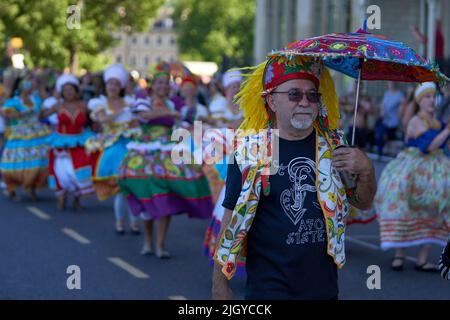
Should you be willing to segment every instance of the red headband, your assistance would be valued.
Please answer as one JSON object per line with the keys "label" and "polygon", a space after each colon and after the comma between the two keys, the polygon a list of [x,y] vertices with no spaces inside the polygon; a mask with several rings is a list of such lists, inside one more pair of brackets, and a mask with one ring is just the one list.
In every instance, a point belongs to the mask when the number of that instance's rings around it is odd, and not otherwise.
{"label": "red headband", "polygon": [[286,60],[284,56],[268,61],[264,76],[264,88],[266,91],[270,91],[284,82],[295,79],[306,79],[312,81],[318,89],[320,83],[320,75],[322,71],[322,66],[319,61],[308,60],[303,62],[299,59]]}
{"label": "red headband", "polygon": [[183,85],[190,83],[194,85],[194,87],[197,87],[197,82],[195,78],[190,76],[185,76],[187,77],[184,77],[182,81],[181,86],[185,86]]}

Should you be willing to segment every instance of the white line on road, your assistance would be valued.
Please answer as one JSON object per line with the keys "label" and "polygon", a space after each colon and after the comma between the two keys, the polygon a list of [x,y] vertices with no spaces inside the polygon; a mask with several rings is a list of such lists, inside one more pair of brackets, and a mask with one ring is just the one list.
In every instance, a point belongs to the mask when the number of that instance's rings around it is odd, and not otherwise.
{"label": "white line on road", "polygon": [[186,297],[182,296],[169,296],[169,298],[168,296],[169,300],[188,300]]}
{"label": "white line on road", "polygon": [[126,271],[136,278],[145,279],[149,278],[149,276],[140,270],[136,268],[129,264],[125,261],[120,258],[116,257],[109,257],[108,260],[112,263]]}
{"label": "white line on road", "polygon": [[379,235],[352,235],[351,238],[356,239],[379,239]]}
{"label": "white line on road", "polygon": [[417,262],[418,261],[417,258],[409,256],[405,256],[405,259],[413,262]]}
{"label": "white line on road", "polygon": [[84,237],[74,230],[69,228],[63,228],[62,231],[65,234],[75,240],[82,244],[90,244],[91,242],[90,240]]}
{"label": "white line on road", "polygon": [[[367,242],[348,236],[346,236],[346,239],[350,242],[357,244],[358,244],[367,248],[378,251],[381,251],[381,249],[377,246]],[[417,262],[417,258],[409,256],[405,256],[405,259],[412,262]]]}
{"label": "white line on road", "polygon": [[379,249],[379,247],[370,243],[357,239],[354,238],[349,236],[344,237],[350,242],[357,244],[358,244],[367,248],[378,251]]}
{"label": "white line on road", "polygon": [[33,206],[28,206],[27,209],[33,214],[39,218],[43,220],[48,220],[52,218],[47,214],[38,208]]}

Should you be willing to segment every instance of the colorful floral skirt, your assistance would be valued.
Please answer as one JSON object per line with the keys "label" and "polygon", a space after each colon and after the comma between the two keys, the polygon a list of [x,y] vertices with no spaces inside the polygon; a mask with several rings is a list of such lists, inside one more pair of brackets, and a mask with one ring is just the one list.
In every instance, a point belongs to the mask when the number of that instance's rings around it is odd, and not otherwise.
{"label": "colorful floral skirt", "polygon": [[49,148],[46,143],[47,136],[49,132],[47,128],[43,125],[36,123],[33,127],[33,134],[27,136],[23,135],[23,137],[13,129],[12,134],[8,137],[1,156],[0,169],[2,172],[2,177],[9,191],[14,191],[17,187],[21,187],[27,190],[42,188],[47,185],[48,169],[48,152]]}
{"label": "colorful floral skirt", "polygon": [[120,168],[119,177],[120,190],[126,197],[133,214],[138,215],[142,212],[148,213],[154,219],[177,214],[187,213],[189,217],[207,219],[211,217],[213,206],[209,184],[207,179],[202,170],[201,165],[187,164],[174,164],[171,159],[171,152],[158,150],[146,151],[129,150]]}
{"label": "colorful floral skirt", "polygon": [[[213,200],[215,204],[213,212],[213,216],[205,234],[203,243],[202,254],[210,259],[210,266],[214,265],[214,255],[219,239],[223,216],[225,211],[222,205],[225,195],[225,182],[227,174],[228,162],[230,155],[227,151],[232,150],[232,141],[226,139],[225,129],[215,129],[207,131],[207,132],[203,142],[203,147],[206,149],[211,142],[222,144],[222,154],[217,155],[211,165],[204,165],[204,170],[208,178],[211,188],[213,191]],[[238,261],[236,274],[239,276],[245,276],[245,261]],[[210,163],[210,159],[205,159]],[[206,157],[210,156],[207,152]]]}
{"label": "colorful floral skirt", "polygon": [[375,220],[376,220],[377,216],[375,211],[373,208],[366,210],[364,210],[358,209],[352,206],[350,206],[348,214],[347,219],[346,225],[349,226],[353,224],[366,224],[370,223]]}
{"label": "colorful floral skirt", "polygon": [[[203,247],[202,254],[205,256],[210,258],[210,266],[214,265],[214,256],[218,241],[221,239],[219,238],[223,215],[225,210],[222,205],[225,195],[225,186],[223,186],[218,198],[213,212],[213,216],[206,232],[203,243]],[[236,274],[242,277],[246,275],[245,268],[245,261],[238,261]]]}
{"label": "colorful floral skirt", "polygon": [[224,182],[220,176],[220,173],[216,170],[214,165],[203,165],[203,171],[205,175],[207,178],[211,191],[212,199],[213,203],[216,203],[219,196],[224,185]]}
{"label": "colorful floral skirt", "polygon": [[[119,170],[119,167],[127,152],[126,146],[130,141],[130,139],[120,136],[110,145],[91,154],[93,172],[92,179],[96,194],[99,200],[103,201],[119,192],[119,187],[117,182]],[[88,142],[99,138],[97,137],[92,137]]]}
{"label": "colorful floral skirt", "polygon": [[417,148],[408,148],[400,153],[397,157],[387,165],[382,174],[378,185],[378,189],[375,197],[374,206],[379,219],[382,249],[407,247],[425,244],[434,244],[445,246],[450,230],[450,159],[440,150],[424,156]]}
{"label": "colorful floral skirt", "polygon": [[87,130],[82,133],[75,135],[69,135],[54,133],[48,138],[49,144],[52,148],[49,154],[49,187],[55,191],[57,196],[61,196],[67,193],[72,193],[76,196],[81,196],[94,193],[94,191],[91,179],[92,175],[92,170],[91,157],[87,155],[84,145],[89,137],[92,136],[92,132]]}
{"label": "colorful floral skirt", "polygon": [[[0,163],[1,161],[1,155],[2,155],[5,142],[4,132],[0,132]],[[0,180],[2,176],[2,174],[1,169],[0,171]]]}

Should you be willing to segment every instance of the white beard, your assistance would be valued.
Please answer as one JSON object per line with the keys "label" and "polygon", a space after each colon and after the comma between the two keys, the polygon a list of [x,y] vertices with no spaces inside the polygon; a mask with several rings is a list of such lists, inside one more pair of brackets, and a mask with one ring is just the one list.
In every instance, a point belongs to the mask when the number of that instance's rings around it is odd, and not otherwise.
{"label": "white beard", "polygon": [[291,118],[290,122],[292,126],[296,129],[300,130],[304,130],[310,128],[312,125],[314,120],[312,115],[306,119],[300,120],[296,119],[295,117]]}

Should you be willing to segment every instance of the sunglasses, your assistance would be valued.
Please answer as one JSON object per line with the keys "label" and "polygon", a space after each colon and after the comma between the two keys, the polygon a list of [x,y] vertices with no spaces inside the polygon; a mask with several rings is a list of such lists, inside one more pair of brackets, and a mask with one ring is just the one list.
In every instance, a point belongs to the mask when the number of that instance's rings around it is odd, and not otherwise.
{"label": "sunglasses", "polygon": [[308,101],[312,103],[318,103],[320,100],[321,94],[316,91],[313,90],[304,92],[298,89],[291,89],[287,91],[275,91],[270,94],[288,94],[288,97],[289,101],[294,102],[299,102],[303,100],[303,95],[305,94]]}

